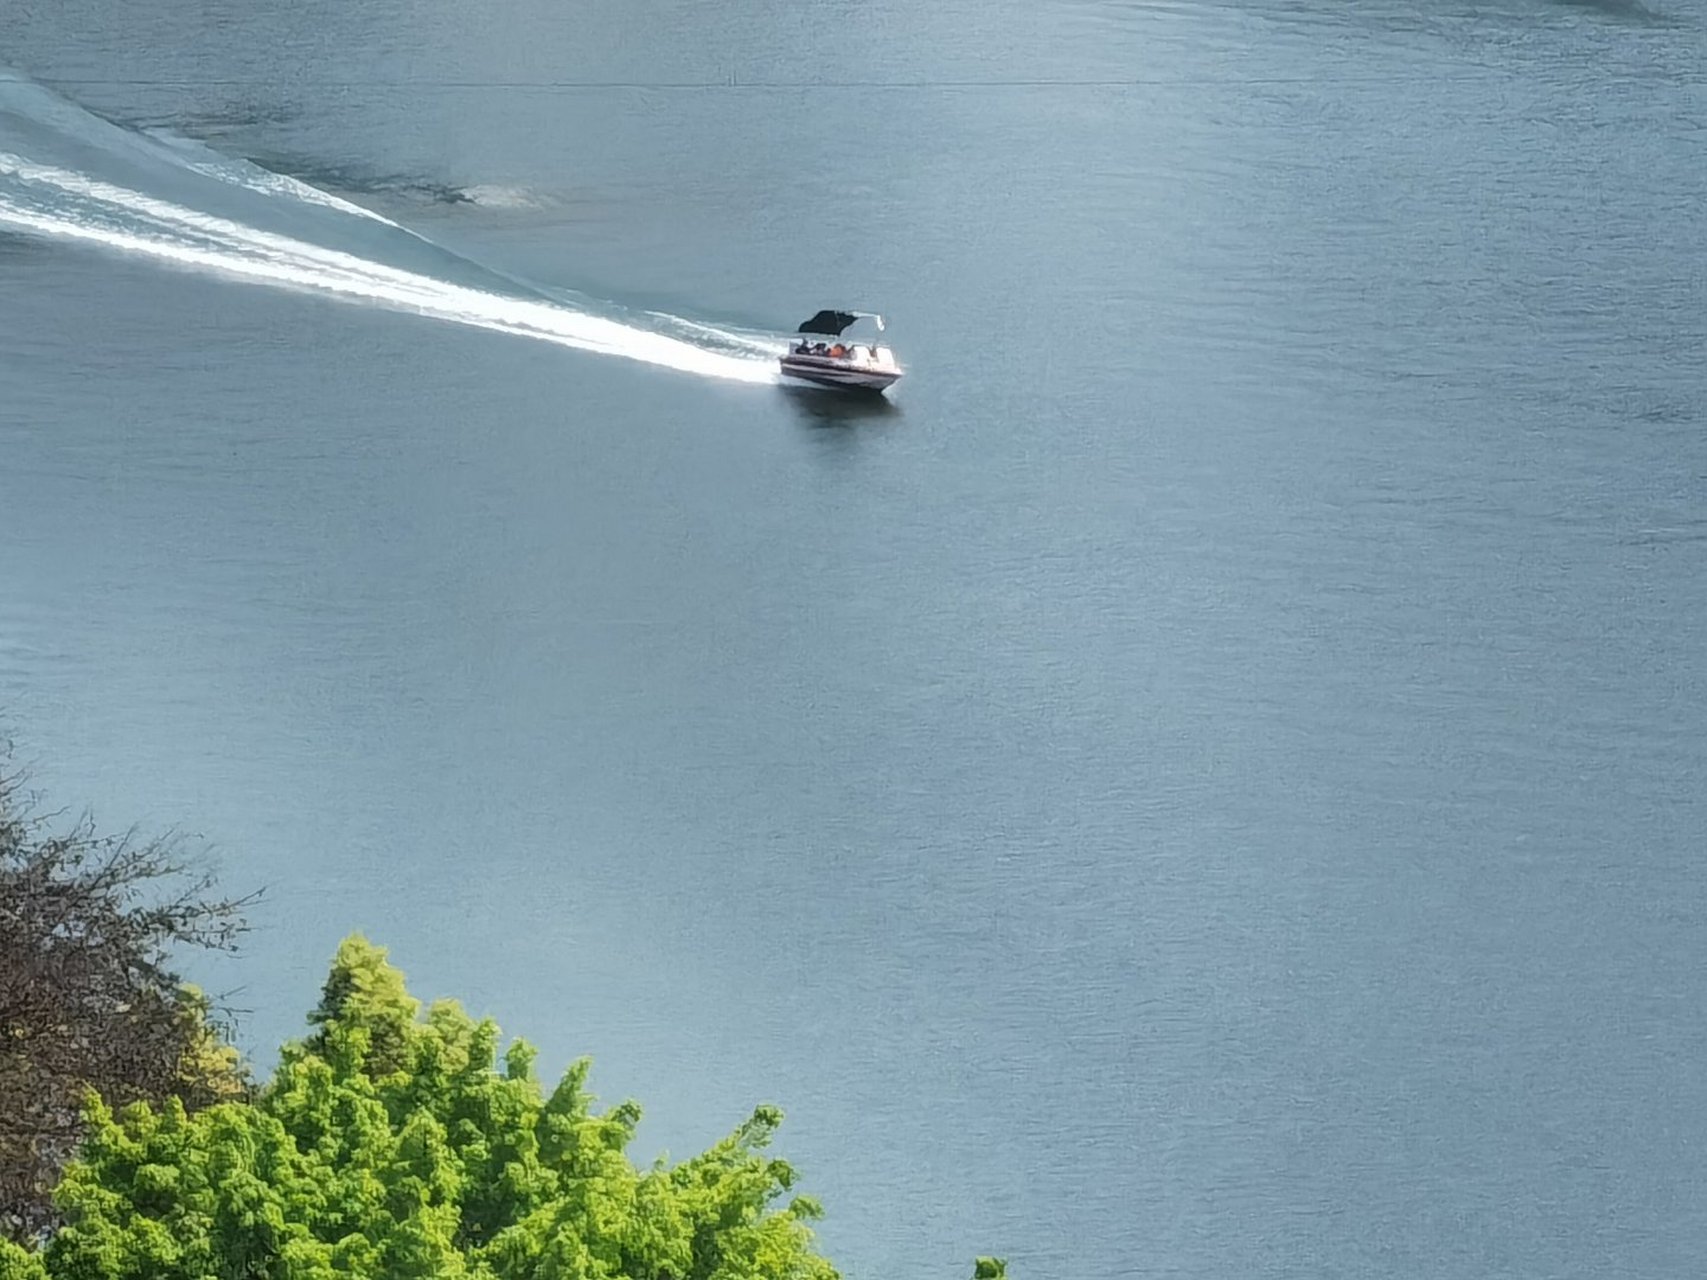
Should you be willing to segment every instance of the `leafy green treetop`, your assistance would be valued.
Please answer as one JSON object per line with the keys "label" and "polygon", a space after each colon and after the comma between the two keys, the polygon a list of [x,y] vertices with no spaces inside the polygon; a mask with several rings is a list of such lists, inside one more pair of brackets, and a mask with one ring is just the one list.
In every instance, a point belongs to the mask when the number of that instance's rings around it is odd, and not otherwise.
{"label": "leafy green treetop", "polygon": [[92,1096],[87,1106],[88,1139],[57,1193],[65,1224],[38,1255],[0,1245],[0,1280],[462,1280],[840,1280],[814,1248],[810,1224],[821,1212],[814,1199],[793,1193],[795,1171],[765,1153],[782,1117],[763,1105],[729,1137],[684,1163],[638,1170],[625,1153],[641,1116],[633,1102],[595,1112],[583,1059],[547,1094],[532,1072],[533,1049],[517,1041],[499,1063],[497,1026],[470,1018],[453,1002],[434,1003],[424,1016],[382,950],[356,936],[341,945],[307,1039],[285,1047],[276,1077],[251,1101],[225,1102],[190,1115],[175,1099],[156,1109],[140,1102],[114,1114]]}

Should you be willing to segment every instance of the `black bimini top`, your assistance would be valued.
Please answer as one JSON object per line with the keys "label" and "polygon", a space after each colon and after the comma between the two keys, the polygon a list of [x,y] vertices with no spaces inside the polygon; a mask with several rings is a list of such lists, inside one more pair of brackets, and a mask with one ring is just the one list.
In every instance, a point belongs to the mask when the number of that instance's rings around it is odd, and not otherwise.
{"label": "black bimini top", "polygon": [[799,326],[798,333],[838,336],[859,318],[854,314],[842,311],[825,309],[820,311]]}

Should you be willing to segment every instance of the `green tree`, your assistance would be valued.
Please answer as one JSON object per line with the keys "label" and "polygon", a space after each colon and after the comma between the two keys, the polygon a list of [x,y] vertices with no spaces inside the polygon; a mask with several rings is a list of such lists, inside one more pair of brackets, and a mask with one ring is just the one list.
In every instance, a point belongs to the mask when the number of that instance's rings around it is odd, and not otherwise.
{"label": "green tree", "polygon": [[814,1247],[810,1223],[821,1215],[816,1201],[794,1193],[795,1171],[767,1152],[782,1116],[762,1105],[725,1140],[683,1163],[638,1169],[625,1153],[641,1115],[631,1101],[600,1112],[586,1087],[588,1063],[579,1060],[548,1094],[533,1073],[533,1049],[518,1041],[499,1059],[499,1031],[446,1001],[421,1012],[383,951],[358,937],[341,945],[307,1038],[285,1047],[275,1078],[253,1098],[190,1113],[176,1100],[112,1110],[90,1098],[85,1146],[58,1191],[64,1224],[39,1256],[0,1253],[0,1280],[40,1280],[38,1261],[52,1280],[334,1280],[345,1277],[384,1280],[839,1280]]}

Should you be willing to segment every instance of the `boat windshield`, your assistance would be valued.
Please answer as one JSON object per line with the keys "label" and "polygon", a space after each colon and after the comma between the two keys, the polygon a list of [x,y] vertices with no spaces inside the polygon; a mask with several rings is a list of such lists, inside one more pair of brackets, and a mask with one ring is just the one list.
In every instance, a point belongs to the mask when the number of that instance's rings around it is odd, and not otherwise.
{"label": "boat windshield", "polygon": [[789,350],[791,355],[836,359],[847,359],[857,361],[880,362],[885,358],[886,352],[874,344],[815,341],[803,338]]}

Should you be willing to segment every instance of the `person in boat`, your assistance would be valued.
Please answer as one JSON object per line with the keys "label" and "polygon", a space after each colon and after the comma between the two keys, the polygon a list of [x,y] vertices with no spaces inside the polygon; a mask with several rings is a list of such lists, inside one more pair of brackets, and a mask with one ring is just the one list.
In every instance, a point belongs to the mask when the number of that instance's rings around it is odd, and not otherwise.
{"label": "person in boat", "polygon": [[844,358],[847,354],[847,349],[839,342],[831,347],[828,354],[833,358]]}

